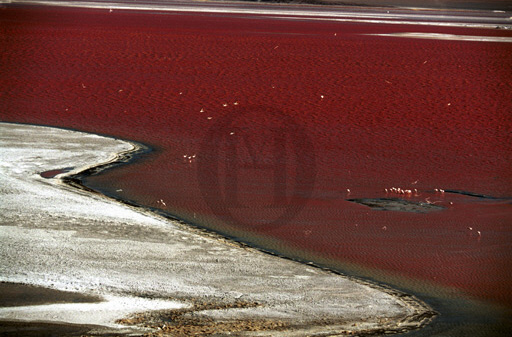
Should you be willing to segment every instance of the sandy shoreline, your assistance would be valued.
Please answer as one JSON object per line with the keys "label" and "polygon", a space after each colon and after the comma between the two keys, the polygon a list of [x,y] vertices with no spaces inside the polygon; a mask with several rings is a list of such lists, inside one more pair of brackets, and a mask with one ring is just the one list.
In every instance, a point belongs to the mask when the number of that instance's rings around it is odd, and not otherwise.
{"label": "sandy shoreline", "polygon": [[[63,183],[61,178],[80,172],[92,166],[115,161],[120,153],[134,151],[133,144],[110,138],[53,128],[1,123],[0,127],[2,140],[1,155],[2,194],[1,213],[1,281],[37,285],[57,290],[78,292],[106,299],[98,303],[70,303],[4,307],[0,309],[0,319],[4,321],[37,321],[105,326],[109,329],[122,328],[121,332],[140,331],[140,327],[119,325],[118,319],[131,318],[120,322],[158,327],[164,317],[174,317],[175,324],[169,323],[163,329],[170,332],[198,326],[222,333],[234,331],[241,335],[259,335],[258,331],[272,330],[272,335],[303,335],[307,333],[333,334],[348,331],[404,331],[420,327],[431,319],[432,311],[428,306],[411,296],[355,282],[323,270],[241,247],[208,235],[201,235],[178,224],[96,194],[73,188]],[[54,178],[42,178],[40,172],[71,167],[75,168]],[[132,315],[153,310],[165,310],[137,316]]]}

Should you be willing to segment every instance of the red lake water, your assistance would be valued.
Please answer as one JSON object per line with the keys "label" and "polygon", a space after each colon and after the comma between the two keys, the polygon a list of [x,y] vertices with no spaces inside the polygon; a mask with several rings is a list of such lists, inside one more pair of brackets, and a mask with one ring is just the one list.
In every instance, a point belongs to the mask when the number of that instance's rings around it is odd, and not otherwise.
{"label": "red lake water", "polygon": [[[425,296],[435,308],[436,296],[506,307],[498,313],[508,317],[512,295],[512,166],[512,82],[512,43],[446,41],[375,36],[369,34],[401,32],[429,32],[468,35],[512,36],[510,31],[274,19],[253,15],[148,13],[121,11],[15,7],[0,9],[0,116],[3,121],[49,125],[108,135],[147,144],[153,150],[130,163],[86,179],[86,184],[113,196],[163,210],[189,222],[279,253],[401,287]],[[381,210],[348,200],[364,198],[378,204],[399,207],[394,210]],[[405,212],[405,205],[420,207],[414,212]]]}

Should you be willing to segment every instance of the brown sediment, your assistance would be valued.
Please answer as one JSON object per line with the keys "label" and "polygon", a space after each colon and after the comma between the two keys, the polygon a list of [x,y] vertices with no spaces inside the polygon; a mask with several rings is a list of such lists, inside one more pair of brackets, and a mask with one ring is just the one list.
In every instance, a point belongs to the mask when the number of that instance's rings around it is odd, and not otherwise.
{"label": "brown sediment", "polygon": [[272,331],[272,336],[304,336],[314,332],[322,336],[335,336],[348,335],[367,336],[399,334],[419,329],[432,321],[438,314],[427,305],[412,295],[407,294],[383,285],[377,285],[372,282],[351,278],[352,281],[372,287],[391,295],[400,300],[404,306],[413,312],[409,315],[404,315],[401,319],[391,318],[380,318],[373,321],[369,319],[356,322],[342,318],[320,318],[306,323],[283,319],[214,319],[208,316],[207,311],[234,309],[244,309],[265,306],[265,303],[238,300],[231,302],[224,302],[220,300],[200,298],[179,299],[194,303],[190,308],[166,310],[159,310],[137,313],[115,321],[120,324],[147,328],[153,330],[143,335],[148,337],[161,336],[204,336],[228,334],[235,335],[252,336],[251,332],[259,332]]}
{"label": "brown sediment", "polygon": [[155,330],[145,335],[148,336],[158,336],[171,334],[174,336],[209,335],[223,333],[233,333],[247,331],[277,331],[285,329],[288,324],[279,320],[263,319],[246,320],[238,319],[232,319],[225,321],[218,321],[208,317],[197,316],[196,314],[209,310],[219,310],[237,308],[241,309],[255,307],[262,304],[255,302],[237,301],[230,303],[222,303],[214,301],[202,301],[196,299],[193,307],[185,309],[165,310],[147,312],[135,314],[130,317],[118,320],[117,323],[128,325],[140,325]]}
{"label": "brown sediment", "polygon": [[154,330],[143,335],[148,337],[159,336],[204,336],[224,334],[237,335],[251,335],[251,332],[259,332],[270,331],[278,335],[293,335],[310,332],[321,332],[321,336],[348,335],[368,336],[382,334],[394,334],[403,333],[414,330],[431,321],[437,314],[425,306],[418,306],[418,300],[409,295],[396,293],[397,296],[402,298],[406,304],[415,309],[415,314],[405,317],[398,321],[385,318],[378,319],[379,327],[368,328],[365,321],[355,322],[339,319],[328,318],[315,320],[306,324],[294,322],[288,320],[270,319],[241,319],[217,320],[201,315],[201,312],[212,310],[220,310],[234,308],[249,308],[262,305],[257,302],[238,301],[231,303],[225,303],[195,299],[193,307],[185,309],[163,310],[140,313],[135,314],[117,321],[118,324],[142,326]]}

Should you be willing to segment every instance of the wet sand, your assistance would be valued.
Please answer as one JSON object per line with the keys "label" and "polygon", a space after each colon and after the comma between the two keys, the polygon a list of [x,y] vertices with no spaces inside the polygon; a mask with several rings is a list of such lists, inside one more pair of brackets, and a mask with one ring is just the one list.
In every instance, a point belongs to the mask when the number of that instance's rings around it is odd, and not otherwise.
{"label": "wet sand", "polygon": [[103,300],[99,297],[95,296],[88,296],[83,294],[70,292],[60,291],[37,286],[4,282],[0,282],[0,293],[2,294],[0,298],[0,307],[22,306],[33,305],[39,305],[53,303],[61,303],[72,302],[76,303],[99,302]]}
{"label": "wet sand", "polygon": [[[88,296],[80,293],[63,291],[25,284],[0,282],[0,308],[5,307],[10,307],[39,305],[57,303],[64,303],[71,302],[76,303],[99,302],[103,300],[100,297],[94,296]],[[99,327],[67,324],[48,323],[40,322],[6,321],[0,320],[0,335],[5,336],[42,336],[51,335],[55,336],[84,335]]]}
{"label": "wet sand", "polygon": [[[299,336],[308,333],[333,334],[350,331],[369,333],[377,331],[395,332],[416,329],[429,321],[434,314],[429,307],[412,296],[348,278],[314,267],[287,260],[236,244],[211,234],[197,232],[184,225],[164,219],[142,209],[118,203],[101,195],[77,189],[62,182],[62,178],[98,165],[116,161],[120,153],[129,153],[135,149],[133,144],[109,138],[53,128],[1,123],[0,127],[2,163],[1,167],[3,198],[1,208],[1,280],[10,283],[2,285],[12,296],[4,298],[0,314],[0,320],[15,322],[3,325],[3,332],[32,327],[18,322],[45,322],[47,329],[53,329],[55,323],[69,323],[73,326],[59,328],[65,333],[94,324],[93,333],[106,333],[97,326],[110,331],[118,327],[118,332],[163,331],[179,333],[207,331],[221,333],[236,331],[240,335],[253,335],[266,330],[272,331],[272,335]],[[66,167],[74,169],[51,178],[44,178],[39,173]],[[29,303],[18,299],[20,295],[34,298]],[[34,288],[13,283],[28,284],[52,289]]]}

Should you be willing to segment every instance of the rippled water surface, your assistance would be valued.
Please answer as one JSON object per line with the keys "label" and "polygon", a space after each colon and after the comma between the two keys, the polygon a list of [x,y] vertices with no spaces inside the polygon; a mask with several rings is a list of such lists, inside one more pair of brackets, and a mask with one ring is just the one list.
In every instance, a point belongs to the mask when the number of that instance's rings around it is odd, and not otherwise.
{"label": "rippled water surface", "polygon": [[[392,285],[414,293],[442,313],[431,327],[418,333],[425,335],[499,335],[510,326],[512,260],[511,165],[512,87],[511,83],[512,43],[419,40],[365,35],[405,31],[510,36],[510,31],[292,21],[253,16],[152,14],[44,8],[0,9],[1,120],[66,127],[139,141],[154,149],[135,162],[87,179],[88,184],[106,193],[166,211],[188,221],[280,253]],[[368,199],[396,207],[385,211],[347,199]]]}

